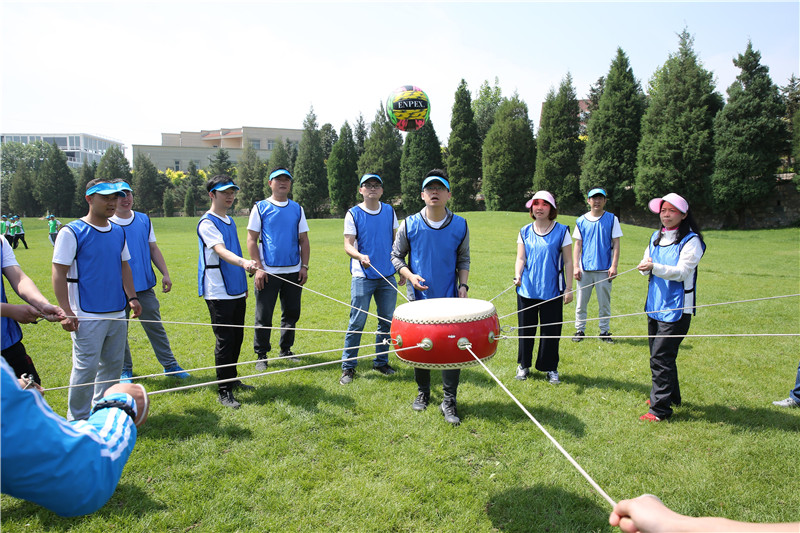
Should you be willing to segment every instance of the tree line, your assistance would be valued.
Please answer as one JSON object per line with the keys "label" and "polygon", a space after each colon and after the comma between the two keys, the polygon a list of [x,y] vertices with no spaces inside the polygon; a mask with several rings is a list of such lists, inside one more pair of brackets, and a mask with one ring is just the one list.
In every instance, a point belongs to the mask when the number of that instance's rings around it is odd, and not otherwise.
{"label": "tree line", "polygon": [[516,93],[503,97],[498,79],[483,82],[473,98],[463,78],[456,89],[447,144],[441,144],[432,121],[405,137],[389,123],[381,102],[369,126],[360,114],[353,127],[346,121],[338,131],[330,124],[318,125],[313,106],[305,118],[299,148],[279,140],[268,161],[264,161],[246,139],[240,160],[232,163],[227,150],[219,149],[204,170],[191,164],[186,172],[158,171],[146,155],[137,153],[132,170],[120,149],[109,149],[98,164],[71,171],[62,152],[55,145],[7,143],[2,146],[2,211],[23,214],[51,213],[78,216],[86,213],[82,193],[86,182],[95,177],[126,179],[135,190],[137,210],[169,216],[179,210],[189,217],[209,206],[204,184],[206,176],[224,173],[235,176],[242,189],[236,202],[242,209],[271,194],[266,177],[271,168],[286,167],[294,174],[293,198],[304,206],[308,217],[341,216],[356,202],[359,176],[377,172],[385,182],[384,200],[393,203],[407,215],[421,209],[420,177],[433,168],[445,168],[452,186],[452,210],[522,210],[524,196],[533,190],[546,189],[555,195],[561,212],[577,214],[585,208],[583,197],[588,189],[602,186],[608,193],[608,209],[620,215],[624,210],[643,209],[649,199],[674,190],[692,200],[693,211],[725,214],[730,225],[742,224],[746,206],[772,194],[778,171],[791,171],[800,151],[800,81],[793,74],[784,88],[774,84],[751,42],[732,62],[741,71],[727,91],[727,103],[715,87],[713,73],[704,68],[693,47],[693,37],[684,29],[679,35],[679,46],[649,79],[646,93],[634,74],[624,51],[619,47],[608,71],[589,88],[588,109],[582,112],[570,72],[545,97],[538,131],[534,131],[527,104]]}

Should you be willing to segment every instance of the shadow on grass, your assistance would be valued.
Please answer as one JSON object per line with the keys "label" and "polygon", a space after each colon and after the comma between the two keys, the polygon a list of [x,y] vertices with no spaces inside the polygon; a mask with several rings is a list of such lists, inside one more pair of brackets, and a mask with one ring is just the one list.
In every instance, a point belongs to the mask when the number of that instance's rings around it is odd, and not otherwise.
{"label": "shadow on grass", "polygon": [[[350,396],[345,394],[334,394],[322,387],[313,387],[296,383],[271,383],[267,386],[257,386],[256,390],[250,395],[249,402],[265,405],[271,404],[276,401],[281,401],[315,414],[319,412],[317,405],[320,401],[352,409],[357,402]],[[244,401],[248,401],[248,397],[243,395]]]}
{"label": "shadow on grass", "polygon": [[[481,418],[492,421],[496,421],[501,418],[513,424],[528,424],[533,431],[538,431],[538,429],[522,410],[509,398],[508,402],[474,402],[467,400],[459,403],[459,414],[463,417],[472,417]],[[529,412],[549,431],[558,430],[581,438],[585,431],[585,423],[577,417],[563,411],[542,407],[534,408],[526,406]]]}
{"label": "shadow on grass", "polygon": [[565,374],[562,380],[566,383],[568,383],[577,387],[576,394],[583,394],[588,389],[597,388],[608,389],[617,391],[621,390],[630,392],[649,397],[651,387],[650,383],[633,382],[604,377],[591,377],[580,374]]}
{"label": "shadow on grass", "polygon": [[495,529],[506,532],[589,532],[610,530],[607,520],[610,511],[600,505],[599,500],[583,497],[559,488],[540,484],[530,487],[509,489],[492,495],[491,499],[485,504],[486,512]]}
{"label": "shadow on grass", "polygon": [[[165,439],[184,438],[201,434],[213,436],[224,436],[231,439],[244,440],[252,437],[252,431],[243,427],[232,425],[230,419],[225,419],[223,424],[221,415],[210,408],[204,408],[194,407],[177,413],[169,412],[151,414],[148,418],[147,423],[140,429],[139,438],[146,439]],[[209,398],[209,402],[216,402],[216,398]]]}
{"label": "shadow on grass", "polygon": [[795,433],[800,431],[800,417],[796,414],[769,407],[762,408],[740,407],[728,404],[695,405],[687,402],[683,402],[683,407],[676,410],[670,420],[672,422],[696,421],[700,420],[713,423],[737,426],[742,429],[750,431],[757,430],[778,430]]}
{"label": "shadow on grass", "polygon": [[132,512],[132,506],[137,514],[153,512],[166,509],[167,506],[149,497],[148,494],[135,485],[126,483],[120,483],[111,498],[101,509],[89,515],[74,517],[62,517],[40,506],[30,502],[9,497],[5,500],[2,509],[3,525],[10,527],[14,524],[28,524],[36,518],[44,530],[65,531],[80,526],[84,521],[101,519],[105,517],[109,519],[119,515],[124,516],[130,516]]}

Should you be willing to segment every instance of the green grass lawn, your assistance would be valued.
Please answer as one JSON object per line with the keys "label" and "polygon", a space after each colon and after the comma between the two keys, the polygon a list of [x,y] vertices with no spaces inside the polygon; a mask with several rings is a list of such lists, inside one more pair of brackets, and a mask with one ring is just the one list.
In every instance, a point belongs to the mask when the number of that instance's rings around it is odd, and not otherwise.
{"label": "green grass lawn", "polygon": [[[339,364],[248,379],[258,389],[236,395],[244,405],[234,412],[216,403],[216,386],[153,395],[150,413],[114,496],[103,509],[87,517],[64,519],[30,503],[2,496],[2,531],[535,531],[568,532],[608,531],[609,507],[480,366],[463,370],[459,394],[460,428],[448,427],[435,405],[442,400],[440,377],[434,371],[432,407],[419,414],[409,408],[416,392],[412,369],[391,356],[398,373],[388,378],[371,370],[371,359],[361,360],[354,383],[341,387]],[[678,359],[683,401],[668,424],[640,423],[651,385],[646,338],[619,339],[613,346],[594,340],[561,343],[561,386],[549,386],[539,372],[525,382],[515,381],[516,340],[504,339],[487,365],[614,500],[653,492],[678,512],[753,521],[800,521],[800,410],[779,410],[770,401],[786,398],[795,378],[800,348],[798,337],[686,338]],[[800,229],[705,232],[708,250],[699,268],[698,305],[800,293]],[[530,220],[525,213],[467,213],[472,242],[471,297],[489,300],[511,285],[518,230]],[[160,296],[163,320],[208,324],[207,305],[196,295],[196,219],[154,219],[157,238],[171,270],[174,291]],[[689,334],[800,333],[798,297],[699,309]],[[309,288],[349,303],[349,269],[342,245],[342,220],[311,220]],[[58,324],[23,325],[24,341],[47,387],[67,385],[71,366],[71,342]],[[177,360],[187,369],[213,365],[214,335],[207,325],[166,325]],[[51,300],[50,267],[51,250],[44,221],[25,222],[30,250],[17,249],[19,263]],[[299,328],[345,330],[349,308],[306,291]],[[642,312],[647,279],[634,270],[613,281],[612,314]],[[298,332],[294,352],[337,351],[303,358],[312,364],[339,359],[342,333]],[[620,273],[638,264],[652,229],[623,225]],[[129,335],[136,376],[161,372],[141,326],[132,323]],[[614,335],[646,335],[646,320],[642,314],[611,320]],[[150,392],[182,385],[182,381],[156,376],[143,381]],[[66,414],[66,391],[49,391],[45,397],[57,413]],[[516,311],[513,290],[495,300],[499,316]],[[251,328],[246,331],[241,360],[254,360]],[[189,383],[213,381],[214,370],[195,371]],[[296,367],[300,364],[278,361],[269,370]],[[254,301],[248,300],[247,325],[253,324]],[[244,243],[246,218],[236,220]],[[574,318],[574,303],[565,307],[565,319]],[[256,373],[250,365],[239,368],[240,376]],[[595,322],[589,322],[586,335],[597,335]],[[367,331],[375,331],[375,318],[368,319]],[[574,228],[574,217],[558,218]],[[573,334],[572,324],[564,325],[564,335]],[[588,316],[597,317],[594,298]],[[500,324],[517,325],[512,315]]]}

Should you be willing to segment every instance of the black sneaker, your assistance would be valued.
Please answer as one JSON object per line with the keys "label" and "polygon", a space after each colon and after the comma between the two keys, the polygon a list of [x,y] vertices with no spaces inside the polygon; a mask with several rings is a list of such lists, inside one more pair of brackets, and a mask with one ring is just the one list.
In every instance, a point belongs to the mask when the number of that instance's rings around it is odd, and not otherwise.
{"label": "black sneaker", "polygon": [[294,354],[291,350],[287,350],[285,351],[281,351],[279,355],[279,357],[284,358],[288,358],[290,361],[295,362],[300,362],[300,358],[294,356]]}
{"label": "black sneaker", "polygon": [[391,375],[396,373],[396,371],[389,365],[387,364],[379,366],[373,367],[373,369],[385,375]]}
{"label": "black sneaker", "polygon": [[340,385],[345,385],[350,383],[354,380],[355,369],[345,369],[342,371],[342,375],[339,381]]}
{"label": "black sneaker", "polygon": [[266,354],[257,354],[257,360],[255,366],[255,370],[259,372],[267,371],[268,363]]}
{"label": "black sneaker", "polygon": [[614,344],[614,342],[611,336],[611,332],[601,332],[599,335],[601,341],[610,344]]}
{"label": "black sneaker", "polygon": [[445,400],[440,406],[440,410],[443,415],[446,422],[451,424],[455,426],[459,425],[461,421],[457,414],[456,406],[456,402],[453,400]]}
{"label": "black sneaker", "polygon": [[238,382],[233,382],[232,385],[233,389],[242,390],[255,390],[255,387],[244,383],[240,381],[236,381]]}
{"label": "black sneaker", "polygon": [[585,336],[585,333],[582,331],[576,331],[572,339],[573,342],[581,342]]}
{"label": "black sneaker", "polygon": [[420,391],[418,395],[412,404],[412,409],[419,411],[424,411],[427,407],[429,403],[430,395]]}
{"label": "black sneaker", "polygon": [[241,404],[235,399],[231,390],[222,390],[218,392],[218,400],[223,406],[235,409],[241,408]]}

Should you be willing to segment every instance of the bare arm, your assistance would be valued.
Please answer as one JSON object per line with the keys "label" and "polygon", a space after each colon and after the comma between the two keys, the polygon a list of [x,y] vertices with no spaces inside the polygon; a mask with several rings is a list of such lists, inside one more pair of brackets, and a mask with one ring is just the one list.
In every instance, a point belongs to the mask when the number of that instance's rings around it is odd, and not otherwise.
{"label": "bare arm", "polygon": [[62,328],[67,331],[76,331],[78,328],[78,320],[75,316],[69,304],[68,290],[67,285],[67,276],[69,269],[69,265],[65,265],[54,263],[52,265],[52,284],[54,292],[60,308],[62,308],[66,316],[61,322]]}
{"label": "bare arm", "polygon": [[526,256],[525,245],[522,243],[518,243],[517,250],[517,255],[515,263],[515,273],[514,282],[516,286],[521,286],[521,280],[524,269],[526,262]]}
{"label": "bare arm", "polygon": [[308,268],[304,265],[309,265],[310,255],[310,244],[307,231],[299,234],[298,241],[299,241],[301,262],[301,267],[298,280],[301,285],[304,285],[308,279]]}
{"label": "bare arm", "polygon": [[41,316],[50,321],[61,321],[67,316],[60,307],[51,304],[42,294],[31,279],[24,273],[17,264],[3,268],[3,273],[16,293],[30,305],[3,304],[2,316],[8,316],[21,323],[31,323]]}
{"label": "bare arm", "polygon": [[609,278],[613,279],[618,273],[618,266],[620,254],[620,238],[618,237],[613,239],[613,251],[612,264],[608,271]]}
{"label": "bare arm", "polygon": [[141,313],[141,306],[138,300],[134,286],[132,272],[127,261],[122,261],[121,274],[122,274],[123,288],[128,300],[128,303],[131,309],[131,316],[134,318],[138,317]]}
{"label": "bare arm", "polygon": [[[572,244],[562,247],[562,256],[564,259],[564,272],[567,273],[572,271],[573,267],[572,258],[573,258],[572,249]],[[567,304],[572,302],[574,296],[572,279],[569,275],[565,275],[566,286],[564,296],[564,303]]]}
{"label": "bare arm", "polygon": [[[581,280],[582,274],[580,258],[582,253],[582,240],[578,239],[573,239],[574,245],[572,257],[574,267],[573,272],[573,276],[575,280]],[[566,272],[570,272],[567,269]]]}
{"label": "bare arm", "polygon": [[259,270],[255,272],[255,277],[254,284],[256,289],[262,290],[268,282],[268,275],[263,270],[264,266],[261,262],[258,244],[258,240],[260,236],[260,232],[252,230],[248,230],[246,244],[249,256],[255,262],[256,266]]}

